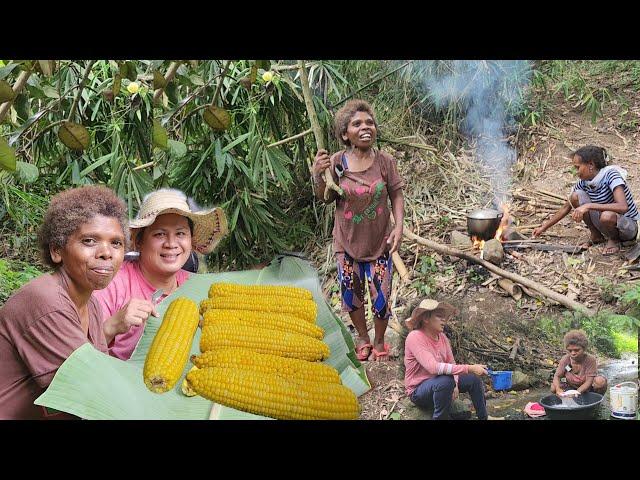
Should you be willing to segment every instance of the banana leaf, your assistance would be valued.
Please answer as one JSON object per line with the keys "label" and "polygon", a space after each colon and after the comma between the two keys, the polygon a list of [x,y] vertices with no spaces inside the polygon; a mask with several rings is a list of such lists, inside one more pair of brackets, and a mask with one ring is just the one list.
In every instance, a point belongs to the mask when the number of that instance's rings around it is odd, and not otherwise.
{"label": "banana leaf", "polygon": [[[316,272],[308,262],[292,256],[278,256],[266,269],[214,274],[194,274],[179,288],[158,305],[159,318],[150,317],[147,321],[144,332],[130,360],[126,362],[101,353],[87,343],[79,348],[62,364],[49,387],[34,403],[69,413],[85,419],[265,419],[267,418],[220,405],[198,396],[187,397],[181,393],[182,380],[192,366],[188,361],[182,376],[171,391],[161,394],[152,393],[144,386],[142,371],[147,353],[169,304],[179,296],[189,297],[198,303],[207,296],[211,282],[224,281],[242,284],[289,284],[306,288],[311,291],[318,306],[317,324],[325,330],[324,341],[328,344],[331,354],[324,362],[338,369],[343,384],[359,396],[371,388],[364,369],[355,356],[354,343],[344,324],[331,310],[324,299]],[[192,343],[191,354],[199,354],[200,329],[198,329]]]}

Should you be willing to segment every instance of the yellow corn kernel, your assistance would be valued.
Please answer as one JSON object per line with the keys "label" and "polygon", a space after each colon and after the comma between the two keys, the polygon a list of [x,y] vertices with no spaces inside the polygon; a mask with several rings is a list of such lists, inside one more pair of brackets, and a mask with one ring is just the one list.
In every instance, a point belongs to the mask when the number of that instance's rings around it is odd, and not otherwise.
{"label": "yellow corn kernel", "polygon": [[222,282],[218,282],[212,284],[207,295],[211,298],[226,296],[242,295],[257,296],[278,296],[296,299],[302,299],[313,300],[312,294],[309,290],[299,287],[284,285],[246,285]]}
{"label": "yellow corn kernel", "polygon": [[338,371],[329,365],[318,362],[311,362],[294,358],[287,358],[275,355],[262,354],[246,348],[231,347],[222,348],[205,352],[198,356],[192,356],[191,362],[199,368],[221,367],[226,368],[249,368],[258,372],[276,374],[293,381],[314,381],[330,383],[341,383]]}
{"label": "yellow corn kernel", "polygon": [[302,334],[321,340],[324,336],[324,330],[320,327],[312,323],[301,319],[293,315],[273,312],[263,312],[247,310],[228,310],[212,309],[205,312],[202,327],[212,325],[221,321],[230,321],[246,325]]}
{"label": "yellow corn kernel", "polygon": [[170,304],[164,316],[162,323],[153,340],[145,361],[143,372],[144,381],[149,390],[159,394],[171,390],[180,377],[188,359],[194,334],[197,328],[199,320],[198,308],[195,302],[185,297],[179,297]]}
{"label": "yellow corn kernel", "polygon": [[187,379],[191,387],[201,396],[217,403],[252,413],[278,419],[296,419],[300,420],[323,419],[357,419],[359,415],[359,405],[356,395],[348,388],[340,384],[308,381],[293,382],[276,374],[265,373],[246,368],[214,368],[201,369],[188,373]]}
{"label": "yellow corn kernel", "polygon": [[252,327],[231,322],[219,322],[203,328],[199,347],[202,352],[228,347],[242,347],[262,353],[310,361],[322,360],[329,357],[330,353],[328,346],[322,341],[303,335],[295,333],[270,330],[265,328]]}
{"label": "yellow corn kernel", "polygon": [[[192,397],[197,395],[197,391],[196,393],[189,385],[185,375],[185,378],[182,383],[181,390],[184,395],[188,397]],[[198,367],[197,366],[193,366],[190,370],[190,372],[198,369]]]}
{"label": "yellow corn kernel", "polygon": [[275,296],[271,297],[231,295],[233,296],[218,297],[202,301],[200,305],[201,313],[209,309],[244,310],[281,313],[291,314],[315,324],[317,313],[317,306],[314,300],[296,299]]}

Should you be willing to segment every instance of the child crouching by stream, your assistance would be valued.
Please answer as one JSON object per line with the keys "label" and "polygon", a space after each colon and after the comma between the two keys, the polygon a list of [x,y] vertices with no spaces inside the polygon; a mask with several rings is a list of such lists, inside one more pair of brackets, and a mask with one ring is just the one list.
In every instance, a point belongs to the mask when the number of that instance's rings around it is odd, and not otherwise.
{"label": "child crouching by stream", "polygon": [[597,374],[597,362],[596,357],[586,352],[588,345],[588,340],[584,330],[571,330],[563,337],[564,345],[568,353],[561,358],[555,373],[551,387],[551,392],[561,396],[566,390],[577,390],[580,394],[590,391],[604,395],[607,388],[607,379],[603,376]]}

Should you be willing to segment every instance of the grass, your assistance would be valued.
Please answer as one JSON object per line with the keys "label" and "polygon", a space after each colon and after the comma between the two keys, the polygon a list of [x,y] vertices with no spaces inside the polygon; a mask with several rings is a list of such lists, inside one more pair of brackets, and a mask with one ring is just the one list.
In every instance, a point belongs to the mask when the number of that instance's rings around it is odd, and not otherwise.
{"label": "grass", "polygon": [[617,352],[622,353],[627,352],[638,353],[638,340],[637,335],[635,335],[623,332],[614,331],[612,332],[613,340],[614,344]]}

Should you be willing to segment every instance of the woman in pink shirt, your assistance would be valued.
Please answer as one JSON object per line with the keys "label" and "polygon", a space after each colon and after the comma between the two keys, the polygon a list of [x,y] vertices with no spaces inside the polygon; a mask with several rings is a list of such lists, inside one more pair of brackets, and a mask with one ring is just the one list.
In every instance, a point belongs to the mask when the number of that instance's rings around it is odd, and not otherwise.
{"label": "woman in pink shirt", "polygon": [[172,189],[161,189],[147,195],[144,199],[137,217],[130,224],[132,243],[139,256],[137,261],[125,262],[109,286],[95,295],[102,307],[104,318],[103,330],[108,343],[110,355],[125,360],[130,358],[144,330],[144,323],[150,315],[158,316],[151,296],[158,290],[162,291],[159,301],[172,293],[188,279],[189,273],[182,268],[189,258],[193,248],[201,253],[209,253],[214,249],[227,231],[226,218],[222,210],[218,208],[196,211],[191,210],[184,192]]}
{"label": "woman in pink shirt", "polygon": [[449,304],[426,298],[413,311],[407,323],[412,330],[408,335],[405,342],[405,384],[406,392],[412,402],[420,407],[434,410],[433,419],[447,419],[452,401],[457,398],[460,392],[469,392],[479,419],[484,420],[488,418],[484,393],[484,386],[479,376],[487,374],[486,366],[478,364],[468,365],[460,365],[455,363],[449,340],[444,333],[445,322],[452,316],[458,313],[457,309]]}

